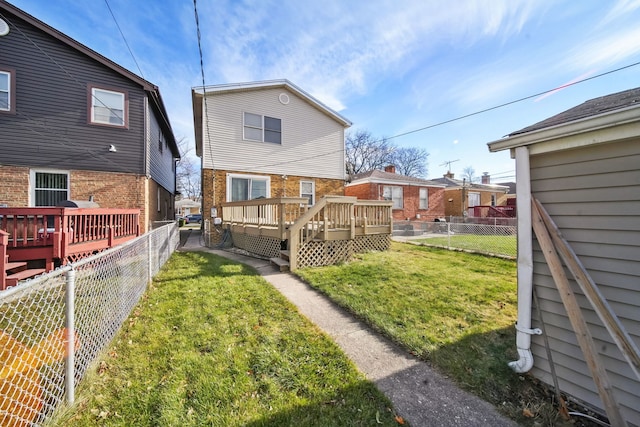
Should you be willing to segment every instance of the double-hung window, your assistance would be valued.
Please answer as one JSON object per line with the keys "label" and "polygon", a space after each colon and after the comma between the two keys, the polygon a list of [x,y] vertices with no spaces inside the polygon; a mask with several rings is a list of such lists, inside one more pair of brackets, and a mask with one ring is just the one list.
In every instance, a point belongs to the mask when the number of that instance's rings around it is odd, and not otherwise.
{"label": "double-hung window", "polygon": [[427,209],[429,208],[428,203],[428,189],[426,188],[420,188],[419,191],[419,209]]}
{"label": "double-hung window", "polygon": [[300,197],[305,197],[309,199],[308,205],[313,207],[315,198],[315,183],[312,181],[300,181]]}
{"label": "double-hung window", "polygon": [[403,209],[403,188],[400,186],[383,186],[383,196],[384,200],[390,200],[393,202],[392,209]]}
{"label": "double-hung window", "polygon": [[270,193],[270,177],[235,174],[229,174],[227,177],[227,201],[239,201],[250,200],[260,198],[268,198]]}
{"label": "double-hung window", "polygon": [[39,171],[31,170],[32,196],[33,206],[55,206],[60,202],[69,199],[69,175],[67,172],[55,171]]}
{"label": "double-hung window", "polygon": [[97,88],[91,88],[90,110],[91,123],[102,124],[123,127],[127,127],[126,93]]}
{"label": "double-hung window", "polygon": [[8,71],[0,70],[0,112],[8,112],[12,113],[15,112],[15,87],[15,73]]}
{"label": "double-hung window", "polygon": [[481,197],[480,199],[480,193],[474,192],[470,192],[468,195],[468,207],[480,206]]}
{"label": "double-hung window", "polygon": [[282,143],[282,128],[281,119],[244,112],[244,139],[247,140],[280,144]]}

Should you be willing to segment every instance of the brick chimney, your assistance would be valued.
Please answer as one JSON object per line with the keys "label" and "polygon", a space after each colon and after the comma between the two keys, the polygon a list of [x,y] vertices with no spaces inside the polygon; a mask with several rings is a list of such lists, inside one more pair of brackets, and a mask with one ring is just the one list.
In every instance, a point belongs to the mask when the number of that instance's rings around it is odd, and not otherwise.
{"label": "brick chimney", "polygon": [[454,179],[454,173],[453,173],[450,171],[447,172],[447,173],[443,175],[445,178]]}
{"label": "brick chimney", "polygon": [[490,176],[488,172],[483,172],[483,174],[481,178],[481,183],[484,184],[490,184]]}
{"label": "brick chimney", "polygon": [[394,165],[387,165],[386,167],[385,165],[384,171],[388,173],[392,173],[394,174],[396,173],[396,169]]}

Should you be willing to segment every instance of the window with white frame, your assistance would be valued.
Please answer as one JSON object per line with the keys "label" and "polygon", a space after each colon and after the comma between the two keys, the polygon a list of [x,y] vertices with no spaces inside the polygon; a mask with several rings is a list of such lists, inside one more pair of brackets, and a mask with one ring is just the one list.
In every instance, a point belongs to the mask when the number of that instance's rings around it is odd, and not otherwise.
{"label": "window with white frame", "polygon": [[97,88],[91,88],[91,122],[93,123],[110,125],[124,127],[127,125],[126,109],[126,93]]}
{"label": "window with white frame", "polygon": [[490,204],[491,206],[495,207],[497,203],[497,195],[496,193],[492,193],[491,195],[491,199]]}
{"label": "window with white frame", "polygon": [[426,188],[420,188],[419,191],[419,209],[427,209],[429,208],[428,203],[428,189]]}
{"label": "window with white frame", "polygon": [[244,112],[244,139],[249,140],[281,144],[282,140],[282,132],[281,119]]}
{"label": "window with white frame", "polygon": [[14,86],[14,75],[12,72],[0,70],[0,112],[14,112]]}
{"label": "window with white frame", "polygon": [[300,197],[305,197],[309,199],[308,205],[313,206],[315,202],[315,185],[314,181],[300,181]]}
{"label": "window with white frame", "polygon": [[31,173],[32,202],[33,206],[55,206],[60,202],[69,199],[69,176],[68,172],[60,171],[42,171],[32,170]]}
{"label": "window with white frame", "polygon": [[270,178],[263,176],[256,176],[237,174],[227,174],[227,201],[239,201],[250,200],[260,198],[266,198],[270,197]]}
{"label": "window with white frame", "polygon": [[470,192],[468,195],[468,207],[472,207],[481,205],[480,204],[480,193],[474,192]]}
{"label": "window with white frame", "polygon": [[403,188],[400,186],[383,186],[383,196],[384,200],[390,200],[393,202],[392,209],[403,209]]}

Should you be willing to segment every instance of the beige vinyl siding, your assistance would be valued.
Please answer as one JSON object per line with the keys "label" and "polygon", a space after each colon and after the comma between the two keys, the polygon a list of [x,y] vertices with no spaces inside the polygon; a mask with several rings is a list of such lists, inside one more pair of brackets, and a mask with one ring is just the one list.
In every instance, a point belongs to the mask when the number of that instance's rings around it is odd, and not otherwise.
{"label": "beige vinyl siding", "polygon": [[[531,186],[534,196],[542,202],[620,320],[638,346],[640,344],[640,140],[623,141],[531,156]],[[562,391],[603,411],[599,398],[559,295],[538,245],[534,241],[534,283],[544,324],[552,349],[552,356]],[[612,382],[615,396],[626,419],[640,421],[640,384],[600,320],[576,284],[571,282]],[[532,336],[532,347],[535,363],[532,374],[549,384],[553,384],[542,336]],[[535,326],[542,326],[535,306],[533,312]]]}
{"label": "beige vinyl siding", "polygon": [[[202,107],[210,109],[206,115],[203,111],[204,120],[208,119],[209,125],[204,124],[203,137],[203,168],[243,171],[254,173],[283,174],[335,179],[344,179],[344,127],[332,118],[292,92],[282,88],[210,94]],[[267,116],[281,119],[282,129],[282,144],[252,141],[243,139],[243,112]],[[278,97],[283,92],[287,94],[290,100],[288,104],[282,104]],[[213,139],[209,150],[209,136]]]}

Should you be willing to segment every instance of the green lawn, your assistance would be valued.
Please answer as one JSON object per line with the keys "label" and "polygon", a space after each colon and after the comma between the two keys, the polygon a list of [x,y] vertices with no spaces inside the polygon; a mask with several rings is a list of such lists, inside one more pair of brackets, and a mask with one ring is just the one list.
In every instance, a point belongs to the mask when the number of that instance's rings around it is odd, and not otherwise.
{"label": "green lawn", "polygon": [[343,426],[397,425],[388,401],[354,366],[331,340],[297,312],[290,303],[251,268],[205,253],[175,253],[159,274],[112,344],[81,384],[75,407],[60,415],[54,424],[61,426]]}
{"label": "green lawn", "polygon": [[[561,425],[554,409],[529,379],[513,372],[506,363],[518,359],[515,345],[516,297],[516,261],[409,244],[393,243],[389,251],[357,255],[353,261],[342,265],[298,270],[298,274],[313,286],[415,355],[427,361],[469,391],[491,402],[510,417],[526,425]],[[536,415],[535,419],[522,417],[525,409]]]}
{"label": "green lawn", "polygon": [[434,237],[414,240],[417,242],[426,244],[466,250],[489,254],[494,254],[515,257],[517,254],[517,236],[476,235],[468,235],[455,235],[439,237]]}

